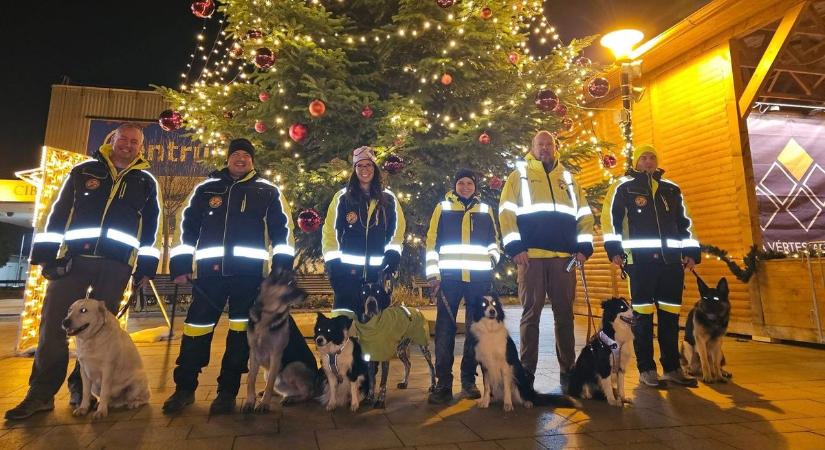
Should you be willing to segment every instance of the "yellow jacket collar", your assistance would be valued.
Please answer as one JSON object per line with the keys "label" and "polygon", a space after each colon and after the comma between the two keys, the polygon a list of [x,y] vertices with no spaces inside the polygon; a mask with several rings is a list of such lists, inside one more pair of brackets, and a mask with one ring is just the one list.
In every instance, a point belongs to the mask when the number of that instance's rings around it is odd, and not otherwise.
{"label": "yellow jacket collar", "polygon": [[[532,155],[532,153],[528,153],[525,157],[525,161],[527,162],[529,168],[544,171],[543,163]],[[554,154],[555,162],[553,168],[551,169],[551,173],[557,171],[562,166],[559,162],[559,158],[560,154],[557,150]]]}
{"label": "yellow jacket collar", "polygon": [[[105,144],[100,146],[98,150],[99,157],[105,162],[112,172],[113,174],[117,174],[118,171],[111,160],[112,146],[111,144]],[[145,170],[150,168],[150,164],[143,157],[141,152],[138,152],[136,158],[128,165],[126,169],[141,169]]]}

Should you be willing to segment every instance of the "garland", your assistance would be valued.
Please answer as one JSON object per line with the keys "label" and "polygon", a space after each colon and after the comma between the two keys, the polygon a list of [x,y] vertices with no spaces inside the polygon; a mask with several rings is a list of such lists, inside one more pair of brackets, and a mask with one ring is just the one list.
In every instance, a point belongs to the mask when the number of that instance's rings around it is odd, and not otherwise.
{"label": "garland", "polygon": [[701,245],[701,251],[715,256],[726,264],[733,275],[743,283],[747,283],[757,270],[757,260],[780,259],[787,258],[786,254],[774,251],[763,251],[758,249],[755,245],[751,246],[750,250],[743,259],[745,268],[740,267],[734,260],[730,258],[726,250],[710,245]]}

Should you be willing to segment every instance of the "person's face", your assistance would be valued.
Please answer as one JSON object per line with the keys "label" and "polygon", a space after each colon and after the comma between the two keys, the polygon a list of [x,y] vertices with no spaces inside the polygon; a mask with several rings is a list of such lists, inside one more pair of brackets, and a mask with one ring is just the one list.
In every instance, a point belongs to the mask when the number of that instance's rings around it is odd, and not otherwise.
{"label": "person's face", "polygon": [[227,164],[230,175],[236,178],[240,177],[253,170],[254,166],[252,156],[244,150],[236,150],[229,155]]}
{"label": "person's face", "polygon": [[652,153],[648,152],[641,155],[636,163],[636,169],[639,171],[643,171],[649,173],[655,172],[658,168],[658,161],[656,155]]}
{"label": "person's face", "polygon": [[470,198],[475,192],[475,184],[471,179],[467,177],[463,177],[456,182],[455,189],[459,196],[465,199]]}
{"label": "person's face", "polygon": [[133,161],[142,147],[143,143],[143,135],[139,130],[132,128],[125,128],[114,133],[112,140],[112,152],[111,157],[113,161],[123,164],[127,164]]}
{"label": "person's face", "polygon": [[533,139],[531,151],[533,156],[538,160],[546,164],[552,163],[554,161],[555,143],[551,136],[547,134],[539,134]]}
{"label": "person's face", "polygon": [[375,169],[375,164],[368,160],[358,162],[355,166],[355,171],[359,181],[362,184],[369,184],[373,180]]}

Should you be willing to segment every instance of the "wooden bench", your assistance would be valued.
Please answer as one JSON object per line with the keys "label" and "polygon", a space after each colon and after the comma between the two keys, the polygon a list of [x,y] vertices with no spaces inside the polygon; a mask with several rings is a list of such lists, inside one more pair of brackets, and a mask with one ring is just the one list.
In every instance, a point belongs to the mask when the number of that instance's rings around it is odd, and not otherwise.
{"label": "wooden bench", "polygon": [[423,302],[424,296],[424,289],[429,289],[430,287],[427,279],[419,277],[414,277],[412,281],[412,288],[418,290],[419,297]]}
{"label": "wooden bench", "polygon": [[[158,294],[166,304],[171,304],[175,291],[176,285],[169,278],[169,274],[158,274],[153,281]],[[148,283],[136,292],[138,298],[133,298],[133,307],[137,307],[138,300],[143,309],[147,306],[153,305],[159,302],[151,286]],[[190,303],[192,298],[192,288],[191,284],[177,286],[177,304],[180,311],[185,311],[184,305]]]}
{"label": "wooden bench", "polygon": [[334,293],[331,287],[329,280],[325,274],[311,273],[298,273],[296,276],[296,284],[309,295],[333,295]]}

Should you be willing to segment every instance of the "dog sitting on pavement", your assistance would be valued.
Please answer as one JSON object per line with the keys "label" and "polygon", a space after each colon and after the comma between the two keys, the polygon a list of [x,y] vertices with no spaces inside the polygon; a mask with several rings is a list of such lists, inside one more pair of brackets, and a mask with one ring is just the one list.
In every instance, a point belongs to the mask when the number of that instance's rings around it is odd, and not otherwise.
{"label": "dog sitting on pavement", "polygon": [[569,395],[586,399],[604,397],[610,405],[622,407],[624,403],[633,403],[625,396],[624,381],[625,370],[633,354],[633,336],[632,327],[634,320],[633,312],[625,298],[612,298],[602,302],[602,327],[589,341],[582,350],[572,371],[569,388]]}
{"label": "dog sitting on pavement", "polygon": [[492,398],[502,399],[504,411],[512,411],[515,405],[523,405],[526,409],[535,406],[574,406],[568,397],[562,395],[542,394],[535,391],[519,359],[518,351],[504,324],[504,313],[501,302],[495,297],[485,296],[481,301],[475,302],[474,315],[475,320],[469,328],[477,340],[475,351],[476,359],[482,368],[484,389],[478,403],[479,408],[488,408]]}
{"label": "dog sitting on pavement", "polygon": [[327,412],[349,403],[351,411],[357,411],[361,402],[366,396],[369,390],[368,381],[368,367],[363,357],[363,353],[357,338],[351,337],[349,331],[352,324],[352,318],[341,315],[330,319],[319,312],[316,319],[314,339],[320,357],[325,378],[320,399],[321,403],[325,405]]}
{"label": "dog sitting on pavement", "polygon": [[149,384],[138,350],[126,331],[121,328],[116,317],[106,307],[104,302],[87,298],[78,300],[71,305],[62,325],[68,336],[75,337],[77,358],[79,362],[83,388],[81,401],[77,408],[73,410],[73,415],[78,416],[86,415],[92,407],[92,394],[97,398],[97,406],[92,418],[98,419],[107,417],[109,408],[125,407],[133,409],[148,403],[150,396]]}
{"label": "dog sitting on pavement", "polygon": [[[295,285],[294,278],[291,273],[281,273],[268,277],[262,284],[259,296],[250,310],[249,323],[247,334],[250,351],[249,367],[250,371],[247,377],[247,397],[240,410],[245,413],[269,411],[272,394],[277,393],[282,396],[282,404],[287,405],[308,400],[315,395],[315,383],[318,373],[316,360],[290,313],[290,306],[304,300],[306,293]],[[256,380],[260,365],[264,367],[266,376],[266,386],[260,399],[256,400]]]}
{"label": "dog sitting on pavement", "polygon": [[700,299],[690,311],[687,317],[685,331],[685,337],[681,349],[681,363],[685,372],[691,375],[697,376],[701,375],[704,383],[725,382],[733,375],[723,369],[725,359],[722,350],[722,341],[727,329],[730,317],[729,291],[727,281],[724,277],[719,281],[715,289],[708,287],[697,274],[697,282],[700,294]]}

